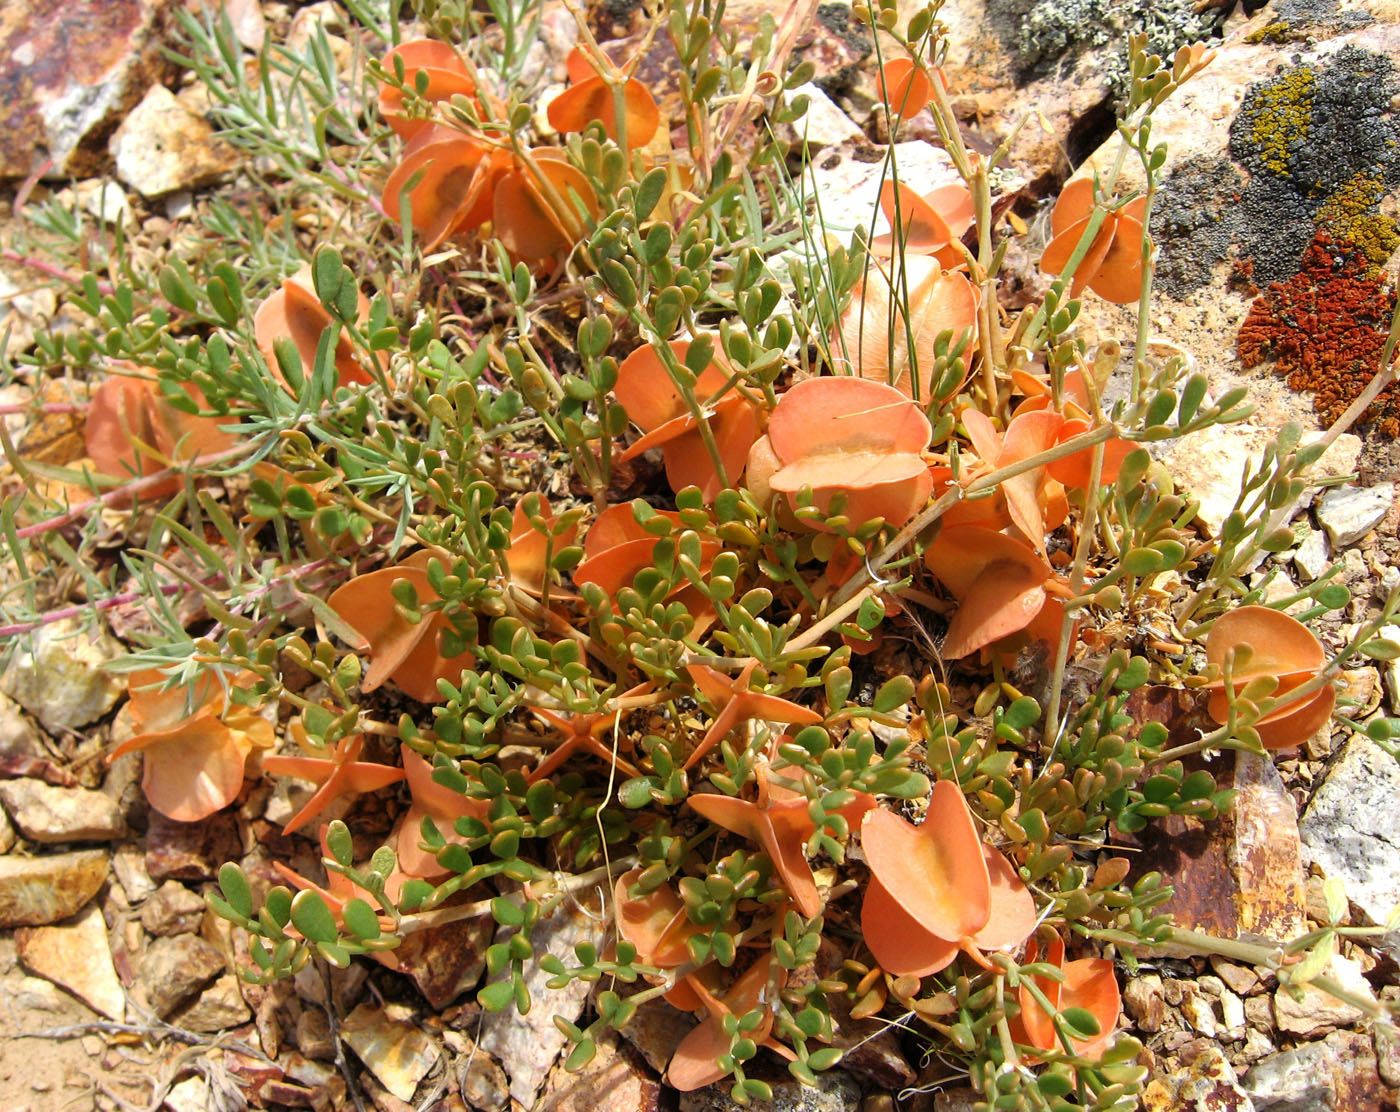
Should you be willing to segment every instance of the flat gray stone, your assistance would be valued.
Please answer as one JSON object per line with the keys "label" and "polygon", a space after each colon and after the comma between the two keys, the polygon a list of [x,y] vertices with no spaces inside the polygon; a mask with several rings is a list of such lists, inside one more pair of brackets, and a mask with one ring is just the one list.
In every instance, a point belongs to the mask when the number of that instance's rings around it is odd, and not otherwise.
{"label": "flat gray stone", "polygon": [[216,138],[212,127],[204,118],[190,111],[164,86],[156,85],[151,88],[141,102],[127,117],[112,138],[111,147],[119,179],[149,199],[210,183],[237,166],[238,156],[227,144]]}
{"label": "flat gray stone", "polygon": [[101,626],[95,631],[85,631],[77,620],[66,619],[38,629],[26,645],[18,649],[0,679],[0,690],[37,718],[51,732],[71,730],[91,723],[111,710],[126,688],[122,678],[104,669],[105,664],[125,654],[122,648]]}
{"label": "flat gray stone", "polygon": [[1318,786],[1299,824],[1305,858],[1320,867],[1326,876],[1342,879],[1348,899],[1374,923],[1383,924],[1400,899],[1400,869],[1395,868],[1400,856],[1400,829],[1396,822],[1396,802],[1400,797],[1400,762],[1363,735],[1357,734],[1350,737]]}
{"label": "flat gray stone", "polygon": [[1293,555],[1292,563],[1303,582],[1313,582],[1326,571],[1330,563],[1330,551],[1325,534],[1319,530],[1309,530]]}
{"label": "flat gray stone", "polygon": [[1360,540],[1380,523],[1389,511],[1394,501],[1395,487],[1390,482],[1366,488],[1348,486],[1330,489],[1322,494],[1316,505],[1316,512],[1319,523],[1326,531],[1334,549],[1344,548]]}

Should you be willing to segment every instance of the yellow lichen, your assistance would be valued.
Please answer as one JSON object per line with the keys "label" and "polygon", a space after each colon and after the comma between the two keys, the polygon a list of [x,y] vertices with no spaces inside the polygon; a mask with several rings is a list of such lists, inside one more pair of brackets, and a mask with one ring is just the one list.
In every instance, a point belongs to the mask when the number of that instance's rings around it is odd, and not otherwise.
{"label": "yellow lichen", "polygon": [[1289,168],[1289,149],[1293,141],[1306,135],[1310,124],[1315,78],[1312,69],[1302,68],[1279,79],[1261,91],[1249,137],[1259,150],[1262,162],[1269,169],[1282,176],[1287,175]]}
{"label": "yellow lichen", "polygon": [[1317,212],[1317,226],[1327,230],[1333,238],[1353,243],[1367,261],[1366,276],[1374,278],[1400,243],[1395,221],[1379,212],[1376,207],[1386,191],[1380,175],[1361,171],[1324,202]]}

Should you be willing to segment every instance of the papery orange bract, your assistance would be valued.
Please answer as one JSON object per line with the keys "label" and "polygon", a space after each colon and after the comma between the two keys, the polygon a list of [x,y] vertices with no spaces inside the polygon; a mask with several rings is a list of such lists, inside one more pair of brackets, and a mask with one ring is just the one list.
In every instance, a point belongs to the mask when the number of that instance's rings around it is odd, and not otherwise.
{"label": "papery orange bract", "polygon": [[888,271],[872,266],[831,337],[832,356],[838,370],[848,369],[865,378],[891,384],[908,396],[912,396],[912,367],[918,365],[919,399],[923,404],[953,396],[963,383],[942,384],[935,400],[931,380],[936,360],[935,345],[941,332],[950,331],[954,344],[965,333],[970,339],[963,358],[969,362],[977,337],[978,292],[963,272],[944,270],[934,258],[912,254],[890,262]]}
{"label": "papery orange bract", "polygon": [[[537,597],[541,595],[551,572],[545,561],[550,551],[557,554],[562,548],[574,545],[578,532],[578,524],[571,525],[551,538],[533,526],[526,510],[526,501],[523,497],[513,508],[510,543],[507,553],[511,582],[528,593]],[[540,496],[539,501],[538,516],[548,528],[555,519],[548,500]]]}
{"label": "papery orange bract", "polygon": [[697,693],[714,708],[715,718],[701,741],[688,757],[683,767],[688,770],[697,763],[732,729],[740,723],[755,718],[788,724],[812,725],[823,720],[819,713],[780,697],[752,690],[750,684],[758,662],[750,662],[733,678],[707,665],[691,664],[685,667],[695,684]]}
{"label": "papery orange bract", "polygon": [[[594,520],[584,539],[584,559],[573,572],[576,584],[595,583],[614,598],[621,588],[630,586],[639,571],[652,566],[654,548],[659,538],[645,529],[636,519],[630,504],[624,503],[608,508]],[[718,541],[702,538],[700,571],[706,572],[723,547]],[[653,511],[679,526],[680,515],[673,511]],[[693,588],[681,586],[672,595],[688,597]]]}
{"label": "papery orange bract", "polygon": [[[283,282],[280,288],[263,301],[254,315],[254,333],[258,346],[273,376],[291,393],[291,387],[284,377],[275,353],[276,340],[290,339],[299,354],[303,374],[309,377],[312,373],[321,336],[333,321],[315,291],[310,264],[306,264]],[[367,384],[373,381],[356,357],[351,341],[342,332],[337,341],[334,358],[339,385]],[[359,292],[357,312],[360,320],[366,319],[369,311],[368,300]]]}
{"label": "papery orange bract", "polygon": [[890,181],[881,186],[880,207],[893,231],[875,236],[870,245],[871,253],[884,259],[904,254],[933,256],[944,269],[952,269],[966,263],[958,242],[974,221],[974,210],[970,190],[959,182],[938,187],[923,196],[901,183]]}
{"label": "papery orange bract", "polygon": [[[595,192],[585,176],[569,162],[563,152],[552,148],[536,148],[529,153],[548,188],[526,167],[517,167],[499,177],[493,190],[492,219],[495,234],[513,256],[528,262],[540,262],[554,257],[572,248],[586,228],[577,206],[596,219],[600,211]],[[549,196],[551,190],[558,202]]]}
{"label": "papery orange bract", "polygon": [[855,526],[878,517],[895,526],[905,524],[927,501],[933,482],[920,454],[932,438],[931,426],[919,407],[895,388],[861,378],[841,376],[809,379],[799,383],[782,395],[770,418],[766,449],[782,466],[770,472],[765,466],[759,479],[774,491],[786,494],[794,508],[797,494],[804,486],[812,489],[814,506],[826,512],[838,492],[846,495],[845,514]]}
{"label": "papery orange bract", "polygon": [[[968,407],[960,415],[976,455],[986,464],[989,471],[1008,467],[1043,453],[1058,441],[1064,418],[1052,411],[1041,409],[1019,413],[1008,423],[1004,433],[999,433],[990,419],[981,411]],[[1044,552],[1046,532],[1058,527],[1066,519],[1068,508],[1061,485],[1048,476],[1046,467],[1041,466],[1004,480],[998,488],[997,496],[1004,498],[1009,519],[1036,551]]]}
{"label": "papery orange bract", "polygon": [[925,564],[959,601],[959,608],[949,626],[942,653],[948,659],[959,659],[1028,627],[1045,605],[1051,568],[1023,541],[979,526],[965,525],[944,528],[925,552]]}
{"label": "papery orange bract", "polygon": [[[384,184],[382,204],[388,217],[402,223],[402,198],[407,197],[414,227],[425,250],[431,250],[449,237],[481,226],[492,217],[495,185],[512,169],[512,159],[507,151],[491,149],[453,129],[436,126],[422,130],[405,148],[399,162]],[[420,180],[405,194],[404,189],[416,175]]]}
{"label": "papery orange bract", "polygon": [[[930,78],[909,58],[897,57],[884,64],[880,71],[879,86],[882,98],[893,114],[907,120],[922,111],[933,100],[934,92]],[[946,89],[946,82],[941,71],[935,71],[944,84]]]}
{"label": "papery orange bract", "polygon": [[[1077,267],[1071,283],[1070,295],[1077,298],[1086,286],[1110,302],[1125,304],[1137,301],[1141,293],[1143,260],[1142,253],[1143,218],[1146,198],[1140,196],[1108,214],[1085,255]],[[1041,266],[1048,274],[1059,274],[1064,270],[1086,229],[1094,207],[1094,184],[1091,178],[1079,178],[1066,185],[1052,212],[1052,239],[1042,255]]]}
{"label": "papery orange bract", "polygon": [[[1279,683],[1271,698],[1279,698],[1317,676],[1327,664],[1325,650],[1305,625],[1288,615],[1266,606],[1240,606],[1217,618],[1206,640],[1207,662],[1221,668],[1230,652],[1247,646],[1251,651],[1247,661],[1243,660],[1232,668],[1231,681],[1236,692],[1257,677],[1275,677]],[[1264,747],[1271,749],[1288,749],[1300,744],[1328,723],[1337,698],[1334,687],[1326,684],[1310,696],[1293,701],[1264,716],[1254,726]],[[1211,693],[1207,709],[1213,719],[1222,724],[1228,721],[1228,702],[1222,677],[1205,685]]]}
{"label": "papery orange bract", "polygon": [[[371,692],[389,679],[411,697],[424,702],[441,701],[438,680],[458,683],[463,670],[474,666],[475,658],[467,651],[448,658],[441,652],[441,636],[449,621],[440,611],[425,613],[418,624],[410,624],[399,615],[392,592],[393,584],[401,580],[412,583],[421,606],[441,599],[429,581],[427,566],[436,553],[423,551],[410,556],[404,563],[354,578],[331,594],[327,603],[367,641],[371,664],[360,684],[362,692]],[[446,566],[451,562],[439,556]]]}
{"label": "papery orange bract", "polygon": [[945,968],[961,950],[980,964],[991,968],[981,951],[1014,949],[1035,927],[1035,907],[1029,892],[1005,857],[980,841],[962,791],[949,780],[934,784],[924,819],[918,828],[889,811],[871,810],[861,824],[861,843],[872,877],[861,910],[862,932],[867,945],[884,971],[896,976],[925,976]]}
{"label": "papery orange bract", "polygon": [[[416,90],[418,72],[427,74],[428,84],[421,97],[430,102],[446,101],[455,95],[472,96],[476,91],[475,83],[458,53],[448,43],[427,39],[420,39],[402,43],[388,52],[383,59],[384,69],[392,75],[395,71],[395,57],[404,61],[404,86]],[[427,128],[433,126],[431,120],[410,118],[403,112],[404,94],[400,89],[386,84],[381,87],[378,100],[380,114],[395,132],[407,142]]]}
{"label": "papery orange bract", "polygon": [[[1090,413],[1093,406],[1083,372],[1075,368],[1064,376],[1061,405],[1063,421],[1056,441],[1062,443],[1091,430],[1095,425]],[[1046,464],[1045,473],[1068,489],[1085,489],[1091,480],[1094,448],[1090,447]],[[1033,374],[1022,368],[1012,372],[1013,384],[1027,396],[1014,408],[1012,419],[1034,410],[1052,409],[1052,390],[1048,377]],[[1116,481],[1124,460],[1136,448],[1133,443],[1118,437],[1113,437],[1104,442],[1099,480],[1102,485]]]}
{"label": "papery orange bract", "polygon": [[[166,467],[230,449],[237,443],[235,436],[219,427],[231,419],[193,416],[176,409],[160,394],[157,381],[116,370],[103,380],[92,396],[85,423],[85,449],[99,474],[129,479],[152,475]],[[177,474],[143,492],[143,497],[158,498],[170,495],[184,484]],[[185,387],[196,402],[205,400],[196,386]],[[129,364],[117,364],[122,368],[137,369]]]}
{"label": "papery orange bract", "polygon": [[[1048,944],[1045,956],[1039,957],[1037,938],[1031,938],[1022,964],[1047,963],[1059,969],[1065,978],[1062,982],[1039,976],[1033,978],[1037,987],[1058,1012],[1078,1007],[1090,1012],[1098,1023],[1100,1034],[1088,1039],[1069,1039],[1073,1054],[1093,1060],[1099,1058],[1113,1040],[1114,1029],[1121,1014],[1121,998],[1112,962],[1102,958],[1085,958],[1066,962],[1064,942],[1056,935]],[[1020,1013],[1010,1024],[1014,1040],[1047,1052],[1057,1052],[1065,1049],[1055,1029],[1053,1020],[1024,983],[1018,990]]]}
{"label": "papery orange bract", "polygon": [[685,942],[693,935],[707,930],[689,919],[682,900],[669,885],[663,885],[635,898],[628,893],[642,875],[642,869],[631,869],[618,878],[614,887],[614,908],[618,936],[636,947],[638,963],[669,969],[688,963],[691,959]]}
{"label": "papery orange bract", "polygon": [[469,817],[484,820],[489,812],[489,804],[486,800],[469,797],[434,780],[430,762],[408,746],[401,749],[404,771],[411,795],[412,805],[398,820],[394,844],[400,869],[408,875],[427,878],[437,878],[451,871],[440,866],[434,853],[419,848],[422,820],[426,817],[431,818],[438,831],[448,844],[461,844],[469,840],[455,831],[456,818]]}
{"label": "papery orange bract", "polygon": [[547,117],[551,126],[562,133],[583,131],[590,123],[598,122],[608,137],[630,149],[646,146],[656,133],[660,120],[659,109],[653,96],[642,83],[633,78],[616,77],[621,86],[625,138],[618,136],[617,108],[612,85],[601,75],[595,72],[587,56],[577,47],[569,53],[567,65],[572,85],[547,105]]}
{"label": "papery orange bract", "polygon": [[741,1016],[761,1008],[763,1018],[756,1028],[745,1033],[745,1037],[791,1058],[792,1052],[771,1038],[774,1020],[772,999],[766,995],[771,981],[779,991],[786,982],[786,971],[773,964],[766,951],[722,993],[717,993],[703,974],[692,974],[685,979],[697,1011],[702,1007],[707,1015],[676,1047],[665,1077],[673,1088],[683,1092],[693,1091],[720,1080],[729,1072],[718,1064],[719,1057],[730,1052],[731,1038],[724,1030],[724,1020],[727,1015]]}
{"label": "papery orange bract", "polygon": [[[135,735],[115,748],[107,758],[109,762],[132,751],[145,752],[142,789],[150,805],[176,822],[196,822],[231,804],[242,788],[246,758],[253,748],[269,748],[275,741],[272,725],[249,708],[230,703],[224,690],[212,676],[201,677],[193,688],[181,684],[165,692],[156,688],[167,678],[160,670],[150,669],[132,673],[127,680]],[[235,686],[251,684],[256,678],[249,672],[231,680]]]}
{"label": "papery orange bract", "polygon": [[[647,433],[619,456],[619,461],[627,461],[652,448],[661,448],[668,480],[674,492],[693,485],[699,487],[706,502],[712,502],[723,485],[706,447],[697,422],[653,346],[647,345],[634,350],[620,363],[613,393],[632,421]],[[730,486],[737,484],[747,462],[750,449],[759,435],[759,417],[753,405],[733,388],[713,402],[709,401],[727,385],[731,374],[714,359],[698,375],[693,391],[707,411],[708,421]],[[668,345],[682,366],[692,343],[678,339]]]}
{"label": "papery orange bract", "polygon": [[[364,736],[355,734],[342,738],[328,755],[279,755],[264,757],[262,767],[265,772],[309,781],[318,785],[317,789],[298,812],[283,825],[283,834],[291,834],[341,796],[376,791],[403,780],[406,776],[402,768],[359,760],[364,747]],[[311,750],[304,728],[290,730],[303,751]]]}

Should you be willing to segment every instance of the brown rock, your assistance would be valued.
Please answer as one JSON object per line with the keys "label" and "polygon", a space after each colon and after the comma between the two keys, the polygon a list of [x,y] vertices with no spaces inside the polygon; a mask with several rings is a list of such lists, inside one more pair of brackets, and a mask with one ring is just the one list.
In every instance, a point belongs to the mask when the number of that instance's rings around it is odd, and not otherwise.
{"label": "brown rock", "polygon": [[141,911],[141,923],[151,935],[166,936],[198,931],[205,912],[205,902],[199,895],[177,881],[167,880],[149,899]]}
{"label": "brown rock", "polygon": [[620,1047],[617,1037],[610,1032],[597,1041],[597,1052],[590,1063],[574,1074],[557,1067],[551,1076],[549,1088],[534,1108],[538,1112],[658,1112],[661,1089],[660,1082],[650,1076],[628,1048]]}
{"label": "brown rock", "polygon": [[80,788],[62,788],[49,785],[40,780],[27,778],[0,782],[0,799],[15,825],[27,839],[47,844],[76,841],[110,840],[123,836],[125,825],[117,805],[103,793]]}
{"label": "brown rock", "polygon": [[139,963],[138,981],[152,1010],[163,1018],[168,1017],[202,988],[225,970],[224,961],[215,948],[197,936],[187,934],[154,940]]}
{"label": "brown rock", "polygon": [[391,1019],[384,1008],[367,1003],[359,1006],[341,1024],[341,1036],[381,1084],[400,1100],[411,1101],[419,1084],[436,1063],[441,1055],[441,1048],[420,1029],[412,1023]]}
{"label": "brown rock", "polygon": [[1141,1095],[1144,1112],[1255,1112],[1249,1097],[1241,1088],[1232,1067],[1217,1047],[1205,1046],[1186,1071],[1160,1076],[1151,1081]]}
{"label": "brown rock", "polygon": [[34,858],[0,856],[0,928],[45,925],[71,916],[94,896],[107,877],[108,854],[101,850],[85,850]]}
{"label": "brown rock", "polygon": [[150,877],[157,882],[169,879],[188,880],[214,879],[222,862],[242,857],[242,846],[234,816],[221,811],[198,823],[178,823],[152,810],[147,834],[146,867]]}
{"label": "brown rock", "polygon": [[1377,1069],[1377,1061],[1369,1037],[1359,1032],[1336,1032],[1321,1041],[1303,1044],[1260,1061],[1245,1076],[1245,1087],[1261,1112],[1290,1112],[1294,1110],[1335,1109],[1350,1112],[1377,1112],[1394,1106],[1395,1091],[1384,1083]]}
{"label": "brown rock", "polygon": [[[1280,987],[1274,995],[1274,1013],[1278,1029],[1285,1033],[1313,1037],[1359,1020],[1363,1014],[1359,1008],[1340,1000],[1312,984],[1302,985],[1300,998],[1296,998],[1288,988]],[[1327,974],[1346,989],[1362,997],[1371,996],[1371,991],[1358,963],[1345,957],[1334,956]]]}
{"label": "brown rock", "polygon": [[252,1014],[241,994],[238,978],[230,973],[226,973],[200,994],[195,1000],[174,1013],[170,1020],[176,1026],[199,1032],[216,1032],[239,1026],[249,1020]]}
{"label": "brown rock", "polygon": [[1156,974],[1144,974],[1128,981],[1123,990],[1122,997],[1124,1008],[1143,1032],[1154,1033],[1161,1029],[1165,1013],[1165,1001],[1162,978]]}
{"label": "brown rock", "polygon": [[315,1005],[301,1009],[297,1017],[295,1027],[295,1041],[300,1053],[309,1059],[327,1061],[333,1060],[335,1055],[335,1046],[325,1011]]}
{"label": "brown rock", "polygon": [[638,1006],[633,1016],[620,1032],[643,1056],[649,1066],[659,1074],[664,1074],[675,1048],[696,1024],[694,1017],[673,1007],[662,1000],[652,998]]}
{"label": "brown rock", "polygon": [[421,992],[435,1010],[440,1010],[479,983],[485,968],[484,952],[491,940],[495,924],[489,916],[445,924],[409,934],[399,947],[380,956],[382,963],[412,977]]}
{"label": "brown rock", "polygon": [[36,0],[0,7],[0,55],[7,60],[0,86],[5,125],[0,129],[0,178],[23,178],[51,160],[53,176],[80,175],[96,168],[101,159],[84,145],[105,130],[138,100],[154,75],[164,69],[157,31],[170,4],[169,0]]}
{"label": "brown rock", "polygon": [[112,138],[111,145],[118,177],[147,198],[208,184],[238,165],[238,154],[214,135],[213,128],[206,120],[188,109],[164,86],[156,85],[150,89],[137,107],[128,115]]}
{"label": "brown rock", "polygon": [[115,972],[105,923],[101,911],[90,906],[64,925],[20,929],[16,933],[16,946],[19,959],[30,971],[67,989],[97,1012],[117,1022],[124,1020],[125,995]]}

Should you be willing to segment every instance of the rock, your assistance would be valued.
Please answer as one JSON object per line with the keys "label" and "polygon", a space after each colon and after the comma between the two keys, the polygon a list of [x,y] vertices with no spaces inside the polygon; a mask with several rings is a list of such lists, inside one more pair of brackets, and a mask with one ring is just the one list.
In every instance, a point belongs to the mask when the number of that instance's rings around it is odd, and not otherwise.
{"label": "rock", "polygon": [[620,1034],[640,1052],[649,1066],[659,1074],[664,1075],[676,1046],[696,1024],[695,1018],[658,999],[653,999],[640,1004],[631,1018],[621,1029]]}
{"label": "rock", "polygon": [[76,183],[74,187],[75,198],[82,208],[102,224],[128,226],[134,218],[126,193],[117,183],[109,180],[92,179]]}
{"label": "rock", "polygon": [[[1200,993],[1193,991],[1184,998],[1181,1005],[1182,1014],[1193,1029],[1210,1040],[1217,1036],[1218,1026],[1214,1009],[1209,999]],[[1241,1009],[1241,1019],[1243,1014]]]}
{"label": "rock", "polygon": [[330,1061],[335,1058],[335,1044],[329,1026],[329,1022],[323,1009],[313,1006],[300,1009],[297,1018],[295,1028],[295,1039],[298,1050],[308,1059]]}
{"label": "rock", "polygon": [[1229,962],[1217,956],[1211,956],[1210,963],[1212,970],[1229,989],[1240,996],[1250,995],[1261,987],[1261,981],[1257,973],[1248,967]]}
{"label": "rock", "polygon": [[112,860],[112,870],[131,904],[137,904],[146,899],[157,890],[146,869],[144,854],[139,847],[132,845],[122,845],[116,850]]}
{"label": "rock", "polygon": [[485,968],[484,954],[494,928],[494,920],[489,915],[429,928],[409,934],[395,950],[381,952],[380,959],[384,964],[410,976],[433,1008],[439,1011],[463,993],[475,987],[480,980]]}
{"label": "rock", "polygon": [[108,853],[100,850],[86,850],[31,858],[0,856],[0,928],[46,925],[73,915],[95,895],[107,877]]}
{"label": "rock", "polygon": [[414,1024],[389,1018],[384,1008],[368,1003],[359,1006],[342,1021],[341,1036],[366,1066],[391,1094],[403,1101],[411,1101],[420,1082],[437,1062],[441,1054],[441,1048]]}
{"label": "rock", "polygon": [[658,1112],[661,1094],[661,1083],[649,1075],[630,1050],[620,1047],[617,1037],[610,1032],[596,1042],[597,1050],[591,1062],[573,1074],[558,1067],[551,1075],[549,1087],[535,1106],[534,1112]]}
{"label": "rock", "polygon": [[16,842],[16,835],[13,827],[4,811],[0,809],[0,855],[7,854]]}
{"label": "rock", "polygon": [[78,788],[63,788],[51,786],[39,780],[26,778],[0,782],[0,801],[25,838],[45,844],[79,841],[99,841],[120,838],[125,832],[125,825],[118,806],[102,792]]}
{"label": "rock", "polygon": [[195,1000],[172,1014],[170,1020],[175,1026],[199,1032],[212,1033],[236,1027],[248,1021],[252,1014],[241,993],[239,980],[233,973],[225,973],[199,995]]}
{"label": "rock", "polygon": [[488,1112],[502,1112],[510,1105],[509,1081],[500,1067],[491,1056],[472,1045],[462,1060],[458,1073],[458,1082],[461,1093],[472,1108]]}
{"label": "rock", "polygon": [[1325,534],[1321,531],[1309,529],[1294,554],[1292,562],[1304,583],[1314,581],[1330,567],[1330,552]]}
{"label": "rock", "polygon": [[198,931],[206,908],[205,902],[198,894],[176,881],[167,880],[149,899],[141,911],[141,923],[151,935],[166,936]]}
{"label": "rock", "polygon": [[212,1106],[209,1085],[204,1077],[196,1075],[184,1079],[171,1086],[165,1097],[164,1106],[172,1112],[204,1112]]}
{"label": "rock", "polygon": [[1240,1085],[1232,1067],[1217,1047],[1208,1046],[1191,1063],[1185,1071],[1158,1076],[1149,1082],[1142,1095],[1144,1112],[1253,1112],[1256,1106]]}
{"label": "rock", "polygon": [[[1295,805],[1271,760],[1240,751],[1209,765],[1220,788],[1234,788],[1237,794],[1230,813],[1208,823],[1181,816],[1166,816],[1135,836],[1144,850],[1135,864],[1144,870],[1158,869],[1175,891],[1161,909],[1179,922],[1220,938],[1273,944],[1300,935],[1305,928],[1305,890]],[[1131,705],[1140,722],[1153,719],[1167,724],[1171,739],[1195,740],[1198,728],[1210,728],[1190,695],[1152,687],[1135,694]],[[1153,949],[1154,956],[1186,957],[1188,950],[1170,945]],[[1188,772],[1207,765],[1198,759],[1188,759]]]}
{"label": "rock", "polygon": [[10,699],[0,695],[0,757],[43,758],[48,756],[38,731],[23,714],[19,706]]}
{"label": "rock", "polygon": [[1370,1039],[1356,1032],[1338,1032],[1321,1041],[1303,1044],[1260,1061],[1253,1066],[1245,1077],[1245,1085],[1259,1112],[1311,1112],[1318,1109],[1335,1109],[1350,1112],[1375,1112],[1393,1105],[1393,1089],[1387,1098]]}
{"label": "rock", "polygon": [[182,824],[151,810],[147,832],[145,865],[149,876],[157,882],[172,879],[196,881],[214,879],[223,862],[240,858],[244,851],[238,831],[236,818],[229,812],[217,813],[200,822]]}
{"label": "rock", "polygon": [[[826,231],[845,243],[856,228],[863,228],[868,232],[879,211],[878,200],[882,183],[889,176],[884,161],[885,149],[859,144],[826,152],[814,161],[808,186],[819,202],[821,219]],[[926,193],[938,186],[961,180],[945,152],[926,143],[911,141],[896,144],[893,149],[901,181],[916,184],[918,193]],[[890,230],[881,216],[875,232]]]}
{"label": "rock", "polygon": [[1242,1038],[1246,1027],[1246,1018],[1243,1002],[1240,997],[1228,989],[1223,981],[1217,976],[1205,975],[1198,979],[1198,984],[1209,999],[1214,1000],[1219,1010],[1221,1034],[1225,1040],[1232,1041]]}
{"label": "rock", "polygon": [[[532,1108],[545,1079],[568,1039],[554,1024],[556,1014],[573,1023],[580,1016],[591,987],[578,980],[557,991],[546,986],[551,977],[537,962],[526,967],[525,982],[534,1005],[527,1016],[518,1016],[513,1010],[483,1014],[478,1044],[496,1057],[510,1081],[510,1095],[526,1108]],[[597,940],[598,925],[568,901],[535,927],[530,938],[538,959],[551,952],[567,964],[575,960],[573,953],[576,943]],[[497,942],[515,932],[503,927],[497,937]]]}
{"label": "rock", "polygon": [[790,91],[789,97],[804,95],[810,99],[805,115],[790,126],[798,150],[804,142],[811,151],[865,141],[864,132],[830,98],[818,85],[809,82]]}
{"label": "rock", "polygon": [[[1301,997],[1297,999],[1287,987],[1279,987],[1274,996],[1274,1012],[1278,1030],[1311,1038],[1359,1020],[1364,1013],[1356,1006],[1338,999],[1310,982],[1301,988]],[[1338,955],[1333,958],[1327,974],[1343,988],[1362,998],[1374,998],[1358,962]]]}
{"label": "rock", "polygon": [[[771,1101],[754,1100],[742,1107],[751,1112],[854,1112],[860,1106],[861,1088],[846,1071],[838,1067],[817,1074],[818,1085],[815,1089],[804,1086],[788,1076],[771,1082],[773,1097]],[[729,1097],[729,1086],[721,1083],[692,1092],[681,1092],[679,1099],[679,1112],[740,1112],[740,1107]]]}
{"label": "rock", "polygon": [[1400,841],[1395,821],[1395,801],[1400,795],[1400,763],[1362,734],[1355,734],[1346,741],[1316,789],[1299,825],[1306,858],[1327,876],[1342,880],[1348,898],[1373,924],[1384,924],[1393,908],[1400,902],[1400,872],[1394,867]]}
{"label": "rock", "polygon": [[150,89],[140,103],[126,118],[113,136],[110,144],[119,179],[149,199],[180,190],[196,188],[209,183],[235,168],[240,160],[237,152],[216,137],[208,121],[188,109],[164,86],[156,85]]}
{"label": "rock", "polygon": [[153,941],[141,959],[137,974],[138,983],[144,991],[151,1009],[163,1018],[167,1018],[196,993],[224,971],[225,965],[223,958],[213,946],[195,935],[186,934],[170,938],[159,938]]}
{"label": "rock", "polygon": [[1319,523],[1326,532],[1333,548],[1342,549],[1362,539],[1384,519],[1394,502],[1395,488],[1390,482],[1367,488],[1348,486],[1326,490],[1318,500],[1316,511]]}
{"label": "rock", "polygon": [[1165,1014],[1165,1003],[1162,978],[1156,974],[1143,974],[1129,979],[1122,992],[1122,1001],[1125,1009],[1141,1030],[1147,1033],[1154,1033],[1161,1029]]}
{"label": "rock", "polygon": [[16,947],[19,958],[26,968],[68,990],[99,1013],[117,1022],[123,1021],[125,1012],[125,995],[114,968],[106,927],[101,910],[89,906],[66,924],[22,929],[16,931]]}
{"label": "rock", "polygon": [[50,163],[48,173],[56,177],[76,176],[98,168],[101,154],[86,147],[137,101],[146,87],[164,67],[158,31],[171,0],[41,0],[33,4],[7,5],[0,11],[0,57],[7,59],[0,102],[3,107],[3,125],[0,129],[0,178],[25,178]]}
{"label": "rock", "polygon": [[122,655],[122,648],[103,628],[86,632],[76,619],[64,619],[38,629],[29,642],[15,653],[0,679],[0,691],[21,705],[51,732],[58,733],[86,725],[110,711],[126,688],[121,678],[104,669],[104,665]]}

